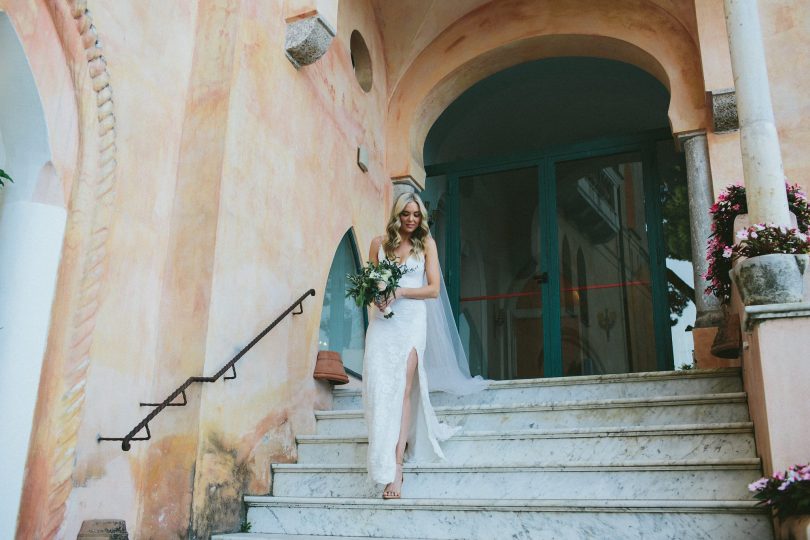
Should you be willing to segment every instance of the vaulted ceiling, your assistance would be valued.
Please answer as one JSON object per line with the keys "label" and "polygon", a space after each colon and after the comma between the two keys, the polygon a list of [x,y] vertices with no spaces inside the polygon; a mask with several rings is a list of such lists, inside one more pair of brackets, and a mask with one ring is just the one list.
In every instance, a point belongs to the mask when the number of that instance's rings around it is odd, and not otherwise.
{"label": "vaulted ceiling", "polygon": [[[439,35],[456,21],[473,11],[487,4],[502,4],[503,10],[519,10],[521,5],[527,2],[550,1],[550,0],[372,0],[376,17],[381,33],[386,55],[386,74],[390,91],[394,89],[416,56]],[[641,6],[652,5],[667,13],[681,24],[693,38],[697,42],[697,29],[694,0],[635,0]],[[563,2],[566,0],[552,0],[556,2]],[[592,0],[598,2],[607,0]]]}

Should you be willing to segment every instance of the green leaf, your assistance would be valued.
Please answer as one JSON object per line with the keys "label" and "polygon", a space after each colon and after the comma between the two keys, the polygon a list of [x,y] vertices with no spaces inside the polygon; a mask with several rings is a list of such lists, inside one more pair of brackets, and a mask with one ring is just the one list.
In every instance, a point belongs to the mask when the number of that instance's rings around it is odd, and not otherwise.
{"label": "green leaf", "polygon": [[7,179],[8,181],[13,183],[14,181],[13,180],[4,170],[0,169],[0,187],[4,187],[5,185],[3,179]]}

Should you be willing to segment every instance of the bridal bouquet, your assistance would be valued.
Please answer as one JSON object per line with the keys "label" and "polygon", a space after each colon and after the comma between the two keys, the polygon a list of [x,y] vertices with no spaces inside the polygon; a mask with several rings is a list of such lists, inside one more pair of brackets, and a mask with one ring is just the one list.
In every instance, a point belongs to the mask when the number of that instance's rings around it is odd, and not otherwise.
{"label": "bridal bouquet", "polygon": [[[348,274],[347,278],[350,284],[345,295],[354,299],[358,307],[367,306],[374,302],[385,301],[393,295],[401,278],[409,269],[404,265],[399,265],[389,259],[384,259],[377,264],[370,262],[357,274]],[[390,307],[385,307],[384,318],[391,318],[394,314]]]}

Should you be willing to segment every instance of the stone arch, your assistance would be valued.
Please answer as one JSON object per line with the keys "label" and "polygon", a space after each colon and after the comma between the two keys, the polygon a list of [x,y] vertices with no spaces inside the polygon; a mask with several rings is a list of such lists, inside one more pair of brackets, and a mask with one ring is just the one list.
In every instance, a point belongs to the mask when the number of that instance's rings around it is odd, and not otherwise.
{"label": "stone arch", "polygon": [[491,2],[457,20],[418,54],[394,89],[390,98],[386,128],[387,152],[386,160],[389,176],[396,182],[414,183],[420,187],[424,180],[423,145],[429,129],[444,109],[473,84],[499,71],[520,63],[544,58],[570,56],[587,56],[620,61],[634,65],[656,77],[670,91],[671,99],[668,113],[673,134],[705,128],[706,115],[699,50],[694,38],[678,19],[648,0],[618,0],[608,3],[591,2],[587,0],[514,0],[509,2]]}
{"label": "stone arch", "polygon": [[42,104],[48,140],[52,142],[51,165],[43,169],[52,196],[54,180],[61,187],[67,212],[63,245],[38,393],[16,533],[18,538],[53,538],[64,534],[66,506],[71,492],[79,430],[84,410],[84,395],[97,312],[103,290],[101,285],[107,262],[107,239],[116,184],[116,134],[110,76],[86,0],[36,0],[24,3],[0,0],[0,9],[6,13],[19,38],[30,66]]}

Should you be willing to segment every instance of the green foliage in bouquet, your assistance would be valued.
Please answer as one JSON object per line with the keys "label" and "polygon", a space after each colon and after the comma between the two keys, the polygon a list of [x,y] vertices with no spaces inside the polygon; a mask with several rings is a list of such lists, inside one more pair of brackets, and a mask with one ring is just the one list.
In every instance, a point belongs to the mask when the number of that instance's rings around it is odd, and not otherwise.
{"label": "green foliage in bouquet", "polygon": [[[399,265],[393,261],[384,258],[377,265],[369,261],[359,273],[347,275],[349,285],[346,296],[354,299],[357,306],[362,307],[368,306],[375,302],[388,300],[395,292],[402,276],[410,270],[404,265]],[[390,318],[395,314],[390,309],[386,308],[384,318]]]}
{"label": "green foliage in bouquet", "polygon": [[5,185],[4,180],[8,180],[9,182],[13,182],[12,178],[2,169],[0,169],[0,188],[4,187]]}
{"label": "green foliage in bouquet", "polygon": [[794,465],[783,471],[777,471],[770,478],[764,477],[749,485],[749,491],[753,492],[753,497],[759,501],[758,505],[772,508],[778,517],[810,514],[810,465],[804,465]]}

